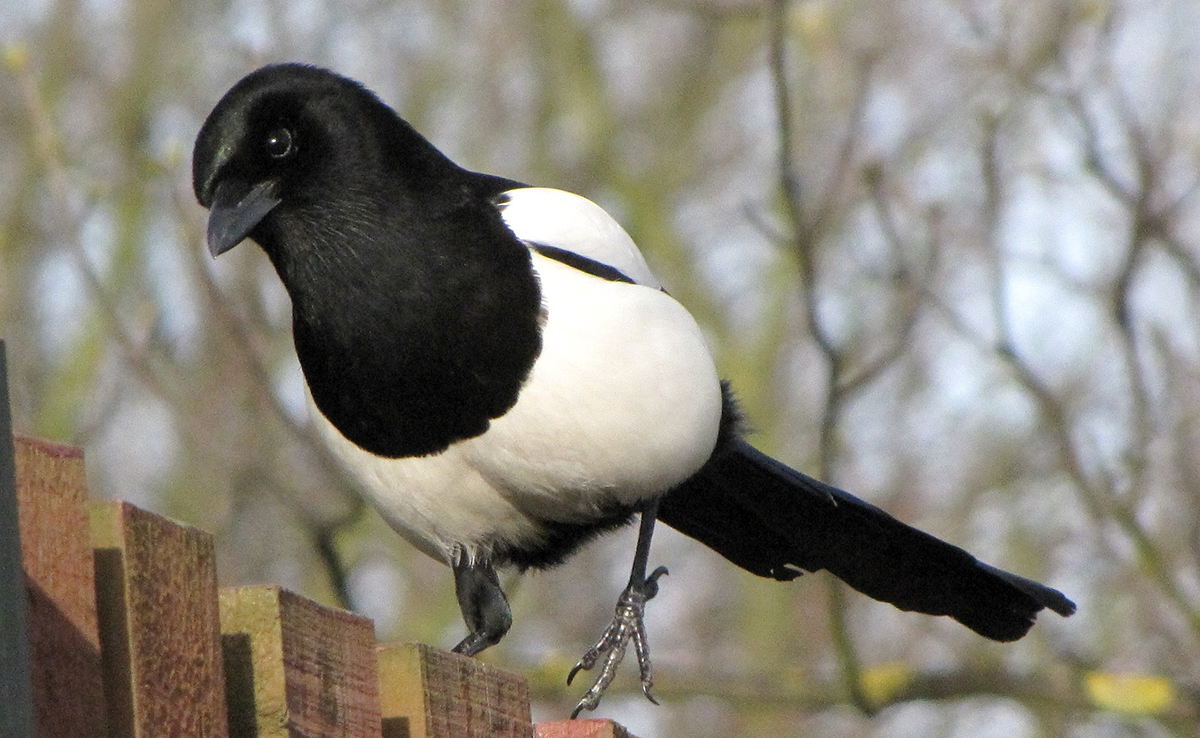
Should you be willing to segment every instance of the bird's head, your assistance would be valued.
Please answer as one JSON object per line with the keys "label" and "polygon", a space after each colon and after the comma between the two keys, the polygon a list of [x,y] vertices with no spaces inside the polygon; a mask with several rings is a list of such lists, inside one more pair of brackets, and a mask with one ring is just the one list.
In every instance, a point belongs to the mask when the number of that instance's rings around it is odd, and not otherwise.
{"label": "bird's head", "polygon": [[425,150],[423,139],[361,84],[324,69],[298,64],[279,64],[263,67],[240,80],[220,99],[200,129],[193,152],[193,186],[198,202],[210,210],[207,232],[208,247],[215,257],[251,236],[263,246],[273,221],[284,211],[298,212],[318,206],[324,214],[339,207],[337,199],[355,195],[379,197],[370,185],[396,157],[407,158],[410,168]]}
{"label": "bird's head", "polygon": [[310,77],[308,68],[294,65],[268,66],[247,76],[229,90],[211,112],[200,130],[193,152],[193,188],[199,203],[210,209],[207,238],[210,251],[216,256],[232,248],[252,234],[262,221],[282,202],[285,192],[293,189],[313,164],[314,145],[312,120],[305,110],[306,92],[299,83]]}

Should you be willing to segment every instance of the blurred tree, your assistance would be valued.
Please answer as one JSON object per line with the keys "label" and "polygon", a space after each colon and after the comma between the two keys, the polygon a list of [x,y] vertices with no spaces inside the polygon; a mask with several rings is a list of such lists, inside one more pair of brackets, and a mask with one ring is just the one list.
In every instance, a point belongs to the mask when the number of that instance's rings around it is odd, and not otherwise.
{"label": "blurred tree", "polygon": [[[627,226],[670,289],[700,318],[766,449],[996,563],[1063,588],[1082,608],[1069,622],[1046,616],[1025,642],[1000,647],[942,620],[904,614],[852,594],[821,574],[786,587],[744,575],[682,536],[661,535],[654,556],[673,571],[649,611],[662,709],[644,705],[627,673],[601,709],[645,737],[748,735],[1193,735],[1200,707],[1200,453],[1200,203],[1198,199],[1200,6],[1181,1],[1081,0],[879,0],[579,0],[283,2],[0,0],[5,70],[0,78],[0,317],[10,348],[16,418],[25,430],[85,445],[95,494],[122,497],[216,532],[224,582],[272,581],[376,617],[382,635],[450,645],[461,631],[447,570],[407,549],[368,509],[310,433],[290,338],[288,302],[261,253],[244,248],[213,264],[202,246],[204,214],[190,195],[190,144],[205,114],[231,83],[262,62],[301,59],[360,78],[464,166],[581,192],[604,204]],[[531,675],[543,715],[561,717],[575,698],[561,679],[606,619],[632,548],[628,531],[593,547],[562,568],[511,583],[517,625],[489,657]]]}

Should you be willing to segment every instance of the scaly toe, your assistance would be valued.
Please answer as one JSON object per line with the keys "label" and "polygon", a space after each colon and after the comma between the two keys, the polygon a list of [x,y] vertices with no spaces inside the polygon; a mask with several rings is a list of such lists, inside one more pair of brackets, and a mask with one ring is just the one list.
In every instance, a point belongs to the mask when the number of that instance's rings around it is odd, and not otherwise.
{"label": "scaly toe", "polygon": [[658,567],[637,586],[632,584],[622,594],[618,601],[614,618],[602,636],[583,656],[568,674],[567,685],[571,684],[580,671],[593,669],[603,658],[603,663],[595,681],[578,703],[570,716],[575,719],[583,710],[594,710],[598,705],[604,692],[614,679],[619,665],[624,657],[628,644],[632,641],[638,662],[642,691],[653,704],[660,704],[650,691],[653,685],[648,647],[644,624],[644,604],[658,593],[657,580],[668,573],[666,567]]}

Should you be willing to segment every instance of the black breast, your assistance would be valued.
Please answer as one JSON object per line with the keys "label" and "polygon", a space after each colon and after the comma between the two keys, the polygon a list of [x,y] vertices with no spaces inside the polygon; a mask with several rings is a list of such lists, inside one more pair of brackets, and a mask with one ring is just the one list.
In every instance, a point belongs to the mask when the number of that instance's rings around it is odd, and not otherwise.
{"label": "black breast", "polygon": [[459,206],[441,214],[364,221],[359,213],[354,231],[314,234],[311,219],[289,224],[284,213],[277,227],[308,231],[286,235],[291,244],[301,239],[314,243],[315,255],[292,249],[285,255],[271,255],[293,299],[294,337],[300,362],[317,407],[347,438],[366,450],[384,457],[409,457],[438,453],[454,442],[483,434],[491,421],[512,407],[540,349],[541,307],[540,292],[527,247],[513,236],[489,202],[467,197]]}

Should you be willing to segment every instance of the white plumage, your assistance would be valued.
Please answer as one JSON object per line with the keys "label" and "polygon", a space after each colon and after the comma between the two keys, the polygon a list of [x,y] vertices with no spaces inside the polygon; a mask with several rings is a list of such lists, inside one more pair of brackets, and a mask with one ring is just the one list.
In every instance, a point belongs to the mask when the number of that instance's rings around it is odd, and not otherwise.
{"label": "white plumage", "polygon": [[541,351],[513,409],[495,420],[484,434],[455,444],[437,455],[403,459],[377,457],[350,442],[308,401],[323,438],[361,484],[367,496],[391,526],[423,552],[449,563],[457,544],[471,557],[486,555],[495,542],[534,543],[539,533],[538,520],[587,523],[609,502],[632,504],[669,490],[700,468],[715,447],[722,403],[719,380],[702,333],[689,313],[662,290],[629,235],[601,207],[578,195],[542,187],[511,190],[502,211],[506,224],[524,241],[568,250],[618,269],[639,284],[605,280],[531,251],[532,264],[540,283],[545,314]]}
{"label": "white plumage", "polygon": [[520,238],[528,243],[549,245],[578,254],[617,269],[636,283],[657,288],[661,287],[633,240],[617,221],[598,205],[580,195],[553,188],[521,188],[506,192],[507,200],[501,207],[501,214],[508,227]]}

